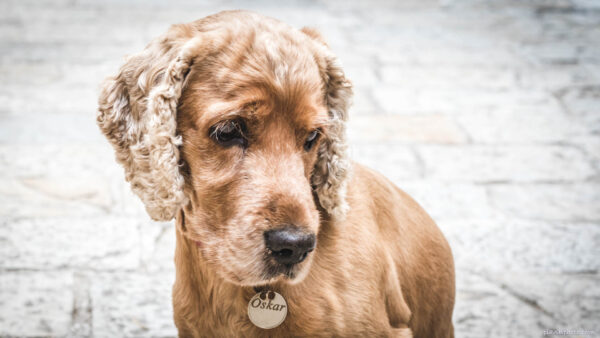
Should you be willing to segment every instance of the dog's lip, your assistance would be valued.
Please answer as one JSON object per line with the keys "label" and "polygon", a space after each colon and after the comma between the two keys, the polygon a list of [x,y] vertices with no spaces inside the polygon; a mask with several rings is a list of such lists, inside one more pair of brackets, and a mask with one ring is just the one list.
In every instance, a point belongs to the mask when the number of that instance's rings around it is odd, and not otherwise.
{"label": "dog's lip", "polygon": [[195,241],[196,246],[200,248],[201,246],[202,248],[202,243],[199,241]]}
{"label": "dog's lip", "polygon": [[270,271],[268,279],[279,278],[283,277],[289,279],[294,279],[298,273],[297,269],[300,263],[292,264],[281,264],[277,263],[272,265]]}
{"label": "dog's lip", "polygon": [[296,274],[292,268],[289,269],[283,273],[282,274],[285,278],[290,279],[294,279],[296,276]]}

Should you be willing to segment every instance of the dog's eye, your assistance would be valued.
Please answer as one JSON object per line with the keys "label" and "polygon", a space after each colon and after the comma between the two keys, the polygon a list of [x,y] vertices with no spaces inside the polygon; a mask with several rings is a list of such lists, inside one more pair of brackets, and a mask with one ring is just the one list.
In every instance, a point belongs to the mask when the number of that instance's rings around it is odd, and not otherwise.
{"label": "dog's eye", "polygon": [[240,120],[234,120],[228,121],[220,122],[210,128],[209,133],[210,137],[215,141],[221,145],[225,147],[238,146],[247,147],[246,130],[246,126],[244,122]]}
{"label": "dog's eye", "polygon": [[320,135],[320,130],[318,129],[314,130],[308,135],[308,136],[304,144],[304,147],[305,151],[309,151],[311,150],[318,139]]}

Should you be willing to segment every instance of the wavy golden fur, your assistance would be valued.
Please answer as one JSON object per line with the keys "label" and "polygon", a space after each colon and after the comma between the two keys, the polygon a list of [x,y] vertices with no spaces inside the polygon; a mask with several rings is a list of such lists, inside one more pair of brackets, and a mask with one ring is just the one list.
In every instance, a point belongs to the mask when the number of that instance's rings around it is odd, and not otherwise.
{"label": "wavy golden fur", "polygon": [[[174,319],[181,337],[248,336],[348,336],[453,337],[452,312],[454,301],[454,271],[451,251],[434,222],[412,199],[377,173],[349,161],[345,133],[345,123],[352,94],[351,83],[319,33],[311,29],[296,30],[276,20],[245,11],[222,12],[188,24],[175,25],[163,36],[154,40],[142,52],[129,58],[116,76],[105,81],[99,102],[98,124],[115,149],[133,190],[141,199],[153,220],[177,219],[176,280],[173,290]],[[282,268],[269,254],[264,235],[270,229],[289,225],[316,236],[316,248],[304,261]],[[269,288],[285,296],[290,313],[282,325],[270,330],[257,329],[246,317],[247,304],[257,288]],[[233,127],[239,132],[239,145],[226,145],[215,139],[215,134]],[[307,135],[317,135],[313,146],[307,146]]]}

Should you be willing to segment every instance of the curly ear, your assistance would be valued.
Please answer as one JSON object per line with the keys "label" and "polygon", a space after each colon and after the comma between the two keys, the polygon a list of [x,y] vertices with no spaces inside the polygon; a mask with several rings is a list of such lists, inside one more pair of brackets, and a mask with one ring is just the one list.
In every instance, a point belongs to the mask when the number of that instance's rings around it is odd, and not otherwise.
{"label": "curly ear", "polygon": [[148,45],[144,51],[129,58],[116,77],[108,78],[103,85],[99,100],[97,122],[101,130],[115,148],[117,161],[124,167],[126,179],[131,185],[132,190],[141,198],[149,215],[155,220],[171,220],[187,200],[183,192],[184,179],[179,170],[179,152],[178,147],[182,142],[181,137],[176,135],[176,109],[186,76],[194,59],[202,45],[200,38],[190,38],[180,34],[186,31],[180,26],[174,26],[169,33]]}
{"label": "curly ear", "polygon": [[353,94],[351,82],[347,79],[337,59],[330,50],[321,36],[316,30],[306,27],[301,30],[318,44],[316,59],[319,65],[325,88],[325,100],[328,108],[329,116],[326,136],[319,148],[317,161],[312,176],[312,184],[316,192],[321,206],[335,219],[342,220],[348,209],[346,198],[346,190],[351,168],[351,162],[348,155],[346,136],[346,121],[348,117],[348,111]]}

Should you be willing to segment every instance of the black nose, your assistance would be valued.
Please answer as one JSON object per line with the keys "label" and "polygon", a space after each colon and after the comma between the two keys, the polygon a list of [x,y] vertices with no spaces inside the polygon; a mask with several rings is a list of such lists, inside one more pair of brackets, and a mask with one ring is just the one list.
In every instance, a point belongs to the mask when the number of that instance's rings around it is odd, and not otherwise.
{"label": "black nose", "polygon": [[315,246],[315,235],[311,233],[306,233],[295,227],[291,226],[287,226],[279,229],[275,229],[264,232],[264,237],[266,246],[276,261],[282,264],[292,265],[301,262],[307,257],[308,253],[314,250]]}

